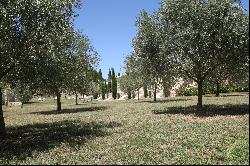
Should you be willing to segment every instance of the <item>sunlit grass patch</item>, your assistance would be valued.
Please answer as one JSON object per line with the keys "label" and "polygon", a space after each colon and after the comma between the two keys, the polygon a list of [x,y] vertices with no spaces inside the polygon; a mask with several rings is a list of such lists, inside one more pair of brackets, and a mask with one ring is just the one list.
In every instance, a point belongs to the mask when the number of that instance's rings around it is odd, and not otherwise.
{"label": "sunlit grass patch", "polygon": [[43,102],[38,102],[24,105],[23,109],[18,107],[6,108],[4,113],[8,135],[7,139],[0,143],[0,164],[249,164],[249,111],[248,94],[233,94],[217,98],[212,96],[204,97],[204,107],[203,112],[197,112],[195,107],[197,99],[196,97],[181,97],[161,99],[152,103],[150,99],[140,100],[99,102],[95,101],[78,105],[74,105],[74,100],[63,100],[63,109],[61,113],[55,113],[56,104],[54,100]]}

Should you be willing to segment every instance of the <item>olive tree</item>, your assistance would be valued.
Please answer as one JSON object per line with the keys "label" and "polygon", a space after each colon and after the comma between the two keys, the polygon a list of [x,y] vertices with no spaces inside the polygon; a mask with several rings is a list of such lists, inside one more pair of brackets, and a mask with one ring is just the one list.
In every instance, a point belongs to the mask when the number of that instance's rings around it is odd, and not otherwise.
{"label": "olive tree", "polygon": [[95,68],[98,63],[99,57],[97,53],[87,37],[79,33],[76,33],[75,36],[74,42],[70,53],[67,67],[68,68],[68,72],[64,73],[66,78],[66,91],[68,92],[72,92],[75,94],[76,102],[76,106],[78,103],[78,93],[82,94],[86,94],[91,82],[94,78],[92,78],[91,72],[93,68]]}
{"label": "olive tree", "polygon": [[248,17],[240,5],[231,0],[220,0],[222,1],[212,0],[207,1],[205,0],[200,1],[192,0],[174,1],[176,0],[163,0],[161,4],[160,13],[161,26],[165,43],[164,44],[165,48],[170,49],[173,56],[174,62],[179,65],[177,69],[182,76],[192,79],[198,84],[198,109],[202,109],[202,88],[204,81],[208,76],[211,73],[220,66],[232,63],[240,64],[241,62],[245,60],[248,53]]}
{"label": "olive tree", "polygon": [[162,85],[163,77],[165,82],[170,81],[171,83],[172,76],[174,73],[174,65],[171,59],[172,58],[169,50],[165,48],[163,50],[163,46],[165,43],[163,35],[164,35],[159,13],[154,13],[151,15],[144,11],[142,11],[137,19],[136,25],[138,29],[137,34],[133,41],[133,45],[135,54],[139,59],[138,62],[140,62],[141,70],[141,74],[143,77],[149,84],[154,86],[154,101],[156,101],[156,96],[157,88],[161,83]]}
{"label": "olive tree", "polygon": [[[65,39],[65,31],[71,27],[72,27],[72,22],[75,15],[74,8],[79,6],[80,4],[78,0],[65,0],[57,1],[43,0],[39,1],[27,0],[18,0],[14,1],[10,0],[2,0],[0,3],[0,54],[0,83],[8,80],[10,74],[14,75],[16,71],[24,72],[24,69],[28,68],[33,69],[31,73],[25,73],[30,74],[41,71],[36,69],[46,64],[43,62],[48,62],[59,50],[63,50],[65,45],[64,43]],[[2,107],[2,104],[0,107],[0,137],[4,137],[6,133]],[[2,102],[2,87],[0,87],[0,99]]]}

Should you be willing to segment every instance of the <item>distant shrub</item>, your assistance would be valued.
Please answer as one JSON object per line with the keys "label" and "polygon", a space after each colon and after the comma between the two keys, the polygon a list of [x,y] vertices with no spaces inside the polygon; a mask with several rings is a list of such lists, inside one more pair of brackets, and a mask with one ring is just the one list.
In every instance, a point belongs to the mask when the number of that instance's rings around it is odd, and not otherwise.
{"label": "distant shrub", "polygon": [[249,92],[249,87],[247,86],[243,87],[237,87],[235,88],[235,92]]}
{"label": "distant shrub", "polygon": [[220,86],[220,93],[225,93],[234,92],[235,91],[235,87],[233,85],[227,84],[222,84],[222,86]]}
{"label": "distant shrub", "polygon": [[181,89],[177,91],[177,96],[193,96],[197,95],[198,89],[195,87],[182,87]]}
{"label": "distant shrub", "polygon": [[94,99],[97,99],[98,97],[98,93],[94,93],[93,96]]}
{"label": "distant shrub", "polygon": [[[177,96],[196,96],[198,92],[198,88],[196,87],[191,87],[187,85],[186,85],[182,87],[176,92]],[[219,93],[228,93],[236,91],[235,88],[236,87],[232,84],[222,84],[220,85],[220,89]],[[216,92],[216,85],[210,86],[212,85],[206,85],[206,83],[203,87],[203,95],[208,94],[215,94]],[[241,90],[244,91],[248,91],[248,88],[241,88],[243,89],[238,89],[237,93],[238,92]]]}

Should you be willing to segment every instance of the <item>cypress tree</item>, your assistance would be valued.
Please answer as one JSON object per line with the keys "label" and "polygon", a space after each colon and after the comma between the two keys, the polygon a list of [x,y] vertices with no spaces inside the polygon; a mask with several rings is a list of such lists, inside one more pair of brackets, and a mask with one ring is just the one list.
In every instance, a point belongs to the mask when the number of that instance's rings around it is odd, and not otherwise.
{"label": "cypress tree", "polygon": [[115,74],[114,68],[110,69],[112,70],[111,76],[112,86],[112,96],[115,100],[117,96],[117,82]]}
{"label": "cypress tree", "polygon": [[106,80],[102,81],[101,86],[102,84],[101,88],[102,96],[103,101],[105,99],[106,89],[106,81],[104,81]]}
{"label": "cypress tree", "polygon": [[103,80],[102,76],[102,72],[100,68],[98,74],[100,80]]}
{"label": "cypress tree", "polygon": [[111,93],[112,92],[111,85],[111,78],[112,80],[111,70],[109,68],[108,81],[108,93]]}
{"label": "cypress tree", "polygon": [[109,93],[108,86],[107,82],[105,80],[105,92],[107,95],[107,99],[109,97]]}
{"label": "cypress tree", "polygon": [[[105,94],[104,89],[103,91],[104,85],[103,80],[104,80],[102,76],[102,72],[100,68],[98,74],[98,79],[99,85],[101,92],[102,97],[104,92],[104,96]],[[104,98],[105,100],[105,95]],[[99,97],[99,94],[98,95]]]}

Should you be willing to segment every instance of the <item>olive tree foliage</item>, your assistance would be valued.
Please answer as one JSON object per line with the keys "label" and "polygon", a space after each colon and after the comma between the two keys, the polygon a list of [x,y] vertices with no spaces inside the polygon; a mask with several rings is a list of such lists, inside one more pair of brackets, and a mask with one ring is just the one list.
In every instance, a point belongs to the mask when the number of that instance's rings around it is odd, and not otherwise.
{"label": "olive tree foliage", "polygon": [[77,100],[78,96],[78,92],[79,93],[83,95],[87,93],[89,88],[90,88],[90,82],[94,80],[94,79],[91,74],[91,71],[98,65],[99,57],[99,56],[92,45],[91,44],[88,38],[80,33],[75,33],[75,37],[72,48],[71,47],[71,52],[69,55],[68,63],[67,67],[67,71],[68,72],[64,73],[66,77],[66,91],[70,93],[74,93],[76,96],[76,104],[78,104]]}
{"label": "olive tree foliage", "polygon": [[185,0],[181,1],[169,0],[163,0],[160,9],[160,18],[161,26],[165,43],[162,45],[168,50],[170,47],[171,52],[178,67],[177,69],[182,76],[192,79],[198,84],[198,109],[202,108],[202,88],[204,81],[208,76],[211,73],[220,66],[234,63],[239,64],[246,60],[246,56],[248,53],[248,17],[240,6],[231,0],[223,0],[219,1],[215,0],[203,0],[199,1],[193,0]]}
{"label": "olive tree foliage", "polygon": [[232,73],[236,73],[234,75],[230,74],[230,81],[233,82],[236,87],[236,90],[240,90],[241,91],[245,89],[245,90],[249,91],[249,59],[245,62],[246,63],[240,66],[238,66],[237,70],[236,70]]}
{"label": "olive tree foliage", "polygon": [[23,108],[23,104],[26,102],[28,102],[31,98],[32,100],[33,92],[34,94],[34,90],[32,86],[32,85],[24,83],[25,82],[20,82],[16,83],[13,87],[11,87],[8,93],[10,93],[18,99],[21,103],[21,108]]}
{"label": "olive tree foliage", "polygon": [[100,85],[102,82],[103,78],[101,77],[99,72],[97,72],[97,70],[93,68],[90,70],[90,74],[91,74],[88,80],[89,82],[89,88],[87,90],[87,95],[92,95],[94,99],[97,99],[100,93],[101,93],[101,89]]}
{"label": "olive tree foliage", "polygon": [[159,81],[160,76],[162,69],[162,61],[160,57],[160,44],[161,40],[159,34],[158,36],[159,30],[159,29],[153,17],[148,14],[147,12],[143,11],[142,11],[137,19],[136,24],[137,28],[138,28],[136,37],[135,37],[133,41],[133,45],[136,56],[138,56],[143,64],[141,65],[144,76],[148,77],[150,81],[150,83],[154,85],[155,87],[154,100],[156,100],[156,94],[157,84]]}
{"label": "olive tree foliage", "polygon": [[148,79],[147,79],[145,74],[143,70],[143,60],[133,52],[134,53],[132,53],[126,57],[125,61],[126,67],[125,65],[125,70],[127,75],[128,81],[127,81],[130,86],[129,90],[130,89],[133,92],[137,91],[137,97],[139,101],[139,89],[145,85],[149,84],[147,83]]}
{"label": "olive tree foliage", "polygon": [[60,99],[61,97],[61,93],[66,91],[68,87],[68,82],[67,77],[70,71],[71,60],[72,50],[74,38],[73,28],[70,28],[65,30],[66,31],[62,34],[63,36],[62,41],[56,45],[53,46],[57,49],[52,52],[51,51],[51,56],[40,60],[40,63],[43,63],[43,65],[38,65],[37,70],[37,76],[36,81],[38,85],[38,89],[42,92],[49,95],[56,96],[57,102],[57,111],[61,111],[61,103]]}
{"label": "olive tree foliage", "polygon": [[130,95],[131,91],[132,88],[130,84],[130,79],[129,75],[125,74],[127,75],[122,75],[122,76],[118,78],[118,82],[120,90],[127,94],[128,95],[128,99],[131,99],[131,93]]}
{"label": "olive tree foliage", "polygon": [[210,87],[213,89],[215,86],[215,93],[217,97],[220,95],[220,91],[221,85],[222,84],[225,82],[232,84],[235,88],[236,89],[238,89],[238,87],[246,87],[248,86],[249,78],[249,68],[248,59],[244,64],[243,62],[240,64],[228,64],[219,66],[209,74],[204,83],[205,85]]}
{"label": "olive tree foliage", "polygon": [[143,86],[145,81],[144,80],[142,68],[142,62],[140,57],[139,57],[133,52],[125,57],[125,62],[124,60],[125,65],[124,70],[125,68],[125,74],[118,78],[118,81],[120,89],[128,95],[128,99],[131,99],[131,94],[135,92],[133,91],[138,91],[139,93],[139,89]]}
{"label": "olive tree foliage", "polygon": [[[0,82],[7,82],[12,83],[8,80],[11,74],[12,75],[23,73],[26,71],[31,71],[25,75],[35,75],[43,69],[46,64],[63,50],[65,49],[67,39],[65,33],[73,26],[72,22],[75,15],[74,8],[79,6],[80,4],[78,0],[63,0],[59,1],[43,0],[1,0],[0,3],[0,72]],[[5,135],[5,127],[2,108],[2,104],[0,107],[0,137]],[[0,87],[0,91],[2,94],[2,87]],[[2,101],[2,95],[0,93],[1,99]],[[22,77],[26,79],[28,77]]]}
{"label": "olive tree foliage", "polygon": [[141,66],[142,76],[147,79],[150,84],[154,86],[154,101],[156,101],[156,92],[157,88],[162,82],[164,77],[164,81],[169,81],[173,78],[175,78],[171,76],[173,75],[172,70],[173,70],[171,58],[169,50],[165,49],[163,52],[162,46],[164,42],[162,35],[163,35],[159,14],[160,13],[154,13],[151,15],[144,11],[142,11],[137,19],[136,24],[137,28],[138,28],[136,37],[134,38],[133,43],[134,51],[136,56],[138,56]]}

